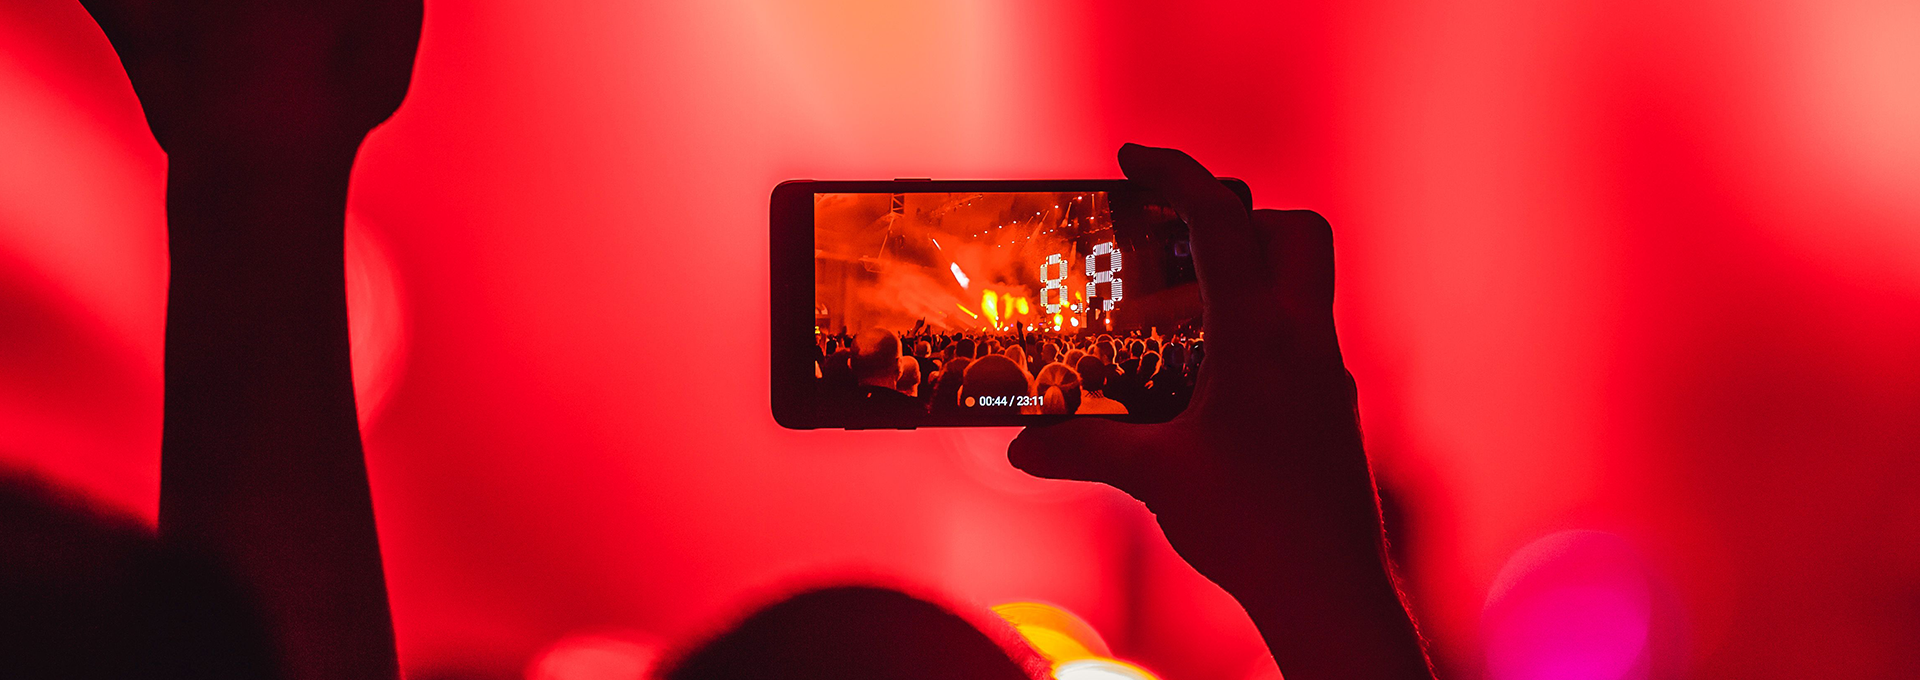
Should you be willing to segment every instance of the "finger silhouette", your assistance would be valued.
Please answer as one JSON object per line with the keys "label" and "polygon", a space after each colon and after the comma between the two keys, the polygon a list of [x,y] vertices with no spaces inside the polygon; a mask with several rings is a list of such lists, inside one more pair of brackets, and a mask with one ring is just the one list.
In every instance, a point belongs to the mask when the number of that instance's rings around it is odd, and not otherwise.
{"label": "finger silhouette", "polygon": [[404,64],[404,77],[382,79],[362,95],[370,104],[365,110],[377,119],[363,123],[368,128],[383,122],[401,104],[408,90],[423,19],[424,5],[418,0],[372,0],[362,4],[350,21],[364,28],[360,31],[347,33],[341,52],[352,56],[356,70],[395,70],[395,65]]}
{"label": "finger silhouette", "polygon": [[1214,326],[1215,316],[1234,317],[1243,315],[1255,306],[1250,304],[1268,277],[1262,250],[1242,200],[1195,160],[1179,150],[1125,144],[1119,152],[1120,164],[1125,175],[1164,197],[1188,225],[1209,325]]}
{"label": "finger silhouette", "polygon": [[1095,482],[1109,484],[1140,498],[1146,481],[1141,473],[1149,463],[1147,457],[1152,455],[1164,426],[1125,423],[1096,418],[1083,418],[1047,426],[1026,428],[1008,447],[1009,461],[1018,469],[1041,478]]}
{"label": "finger silhouette", "polygon": [[1305,210],[1255,210],[1252,216],[1255,227],[1264,237],[1267,258],[1273,263],[1275,278],[1273,293],[1284,337],[1276,339],[1287,348],[1299,351],[1303,356],[1325,358],[1328,352],[1337,353],[1337,341],[1333,333],[1332,309],[1334,290],[1333,232],[1327,221],[1316,212]]}

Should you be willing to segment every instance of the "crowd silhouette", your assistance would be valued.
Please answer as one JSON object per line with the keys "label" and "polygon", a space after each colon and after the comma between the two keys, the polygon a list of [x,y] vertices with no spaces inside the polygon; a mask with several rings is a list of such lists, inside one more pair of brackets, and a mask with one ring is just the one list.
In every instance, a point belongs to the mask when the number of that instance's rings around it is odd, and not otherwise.
{"label": "crowd silhouette", "polygon": [[[1200,332],[1182,329],[1163,336],[1156,331],[1076,334],[970,331],[933,331],[922,326],[900,333],[876,327],[853,334],[820,334],[815,343],[815,373],[820,404],[858,420],[905,422],[924,416],[948,416],[966,413],[1044,415],[1133,415],[1148,421],[1166,421],[1183,411],[1191,398],[1205,349]],[[978,397],[1014,397],[982,404]]]}

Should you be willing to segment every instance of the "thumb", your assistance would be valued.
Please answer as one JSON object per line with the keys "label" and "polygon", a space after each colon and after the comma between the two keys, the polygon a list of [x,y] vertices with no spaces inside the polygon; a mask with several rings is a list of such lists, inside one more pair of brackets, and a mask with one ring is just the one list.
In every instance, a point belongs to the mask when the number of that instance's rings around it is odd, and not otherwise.
{"label": "thumb", "polygon": [[1009,462],[1018,469],[1040,478],[1106,483],[1138,497],[1147,478],[1144,472],[1154,449],[1153,444],[1161,435],[1162,426],[1124,423],[1100,418],[1076,418],[1061,423],[1026,428],[1010,443],[1008,451]]}

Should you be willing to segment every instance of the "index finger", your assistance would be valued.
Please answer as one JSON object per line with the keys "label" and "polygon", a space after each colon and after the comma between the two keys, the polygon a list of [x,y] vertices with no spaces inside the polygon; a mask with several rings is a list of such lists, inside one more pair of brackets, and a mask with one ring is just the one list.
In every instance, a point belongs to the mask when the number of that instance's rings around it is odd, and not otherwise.
{"label": "index finger", "polygon": [[1209,329],[1215,333],[1259,313],[1261,294],[1269,289],[1271,279],[1264,256],[1265,250],[1241,199],[1197,161],[1179,150],[1128,144],[1120,148],[1119,161],[1126,176],[1163,196],[1188,225]]}

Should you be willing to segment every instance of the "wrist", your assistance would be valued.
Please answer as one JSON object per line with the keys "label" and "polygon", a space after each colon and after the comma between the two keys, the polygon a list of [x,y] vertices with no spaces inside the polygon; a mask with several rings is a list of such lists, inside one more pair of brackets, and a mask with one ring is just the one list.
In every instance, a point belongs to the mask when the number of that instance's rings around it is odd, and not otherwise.
{"label": "wrist", "polygon": [[[354,149],[343,145],[314,146],[275,155],[239,147],[206,145],[169,152],[167,204],[170,271],[168,351],[170,363],[202,351],[216,357],[253,338],[273,338],[263,344],[293,347],[304,338],[330,337],[345,327],[344,225],[346,196]],[[237,336],[226,330],[235,327],[252,328],[251,335]]]}
{"label": "wrist", "polygon": [[358,140],[304,139],[294,143],[278,143],[235,137],[231,139],[200,140],[189,144],[176,144],[166,150],[171,170],[180,169],[203,171],[243,170],[259,176],[284,175],[290,173],[321,173],[329,175],[350,170],[359,146]]}
{"label": "wrist", "polygon": [[1266,641],[1283,673],[1298,680],[1391,678],[1397,680],[1428,677],[1424,647],[1383,551],[1376,537],[1361,548],[1346,540],[1334,547],[1317,546],[1308,541],[1280,546],[1278,550],[1245,561],[1220,576],[1208,575],[1240,602]]}
{"label": "wrist", "polygon": [[1208,575],[1242,602],[1288,677],[1309,680],[1321,678],[1428,678],[1424,649],[1401,594],[1385,547],[1384,536],[1375,498],[1369,483],[1364,493],[1338,493],[1339,500],[1321,496],[1315,509],[1295,503],[1284,509],[1264,509],[1294,520],[1271,523],[1257,532],[1269,538]]}
{"label": "wrist", "polygon": [[225,245],[260,241],[259,245],[318,236],[336,236],[343,233],[347,191],[356,149],[342,144],[267,151],[243,147],[207,145],[168,153],[167,202],[170,244],[177,248],[204,244]]}

